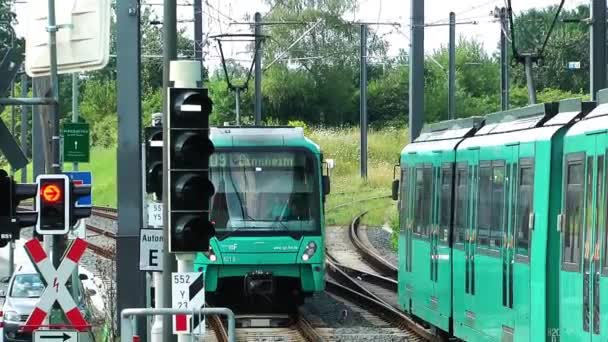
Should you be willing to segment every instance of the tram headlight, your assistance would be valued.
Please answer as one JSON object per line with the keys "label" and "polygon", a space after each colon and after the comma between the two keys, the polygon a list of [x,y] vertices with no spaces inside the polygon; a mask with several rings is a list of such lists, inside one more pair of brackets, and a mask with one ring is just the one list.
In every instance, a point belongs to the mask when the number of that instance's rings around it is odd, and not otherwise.
{"label": "tram headlight", "polygon": [[209,251],[203,253],[211,262],[215,262],[217,261],[217,257],[213,250],[213,249],[210,245],[209,250]]}
{"label": "tram headlight", "polygon": [[313,256],[317,249],[317,246],[315,242],[314,241],[310,241],[307,245],[305,250],[302,256],[302,260],[305,261],[307,261]]}

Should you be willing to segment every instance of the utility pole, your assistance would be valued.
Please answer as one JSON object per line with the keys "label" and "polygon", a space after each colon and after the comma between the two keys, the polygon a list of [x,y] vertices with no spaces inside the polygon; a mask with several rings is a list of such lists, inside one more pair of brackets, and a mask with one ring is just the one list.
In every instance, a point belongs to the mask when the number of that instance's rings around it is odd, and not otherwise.
{"label": "utility pole", "polygon": [[501,75],[501,110],[505,111],[509,109],[509,68],[508,57],[507,36],[506,31],[507,33],[508,24],[506,12],[506,8],[502,7],[499,11],[499,18],[501,27],[500,46],[500,53]]}
{"label": "utility pole", "polygon": [[360,47],[360,175],[362,179],[367,180],[367,131],[368,127],[367,106],[367,34],[368,32],[366,24],[360,24],[360,40],[361,38]]}
{"label": "utility pole", "polygon": [[590,55],[591,75],[590,89],[591,95],[591,100],[596,100],[597,91],[606,87],[606,74],[607,70],[606,65],[607,60],[606,57],[606,0],[592,0],[591,11],[591,22],[590,47],[591,51]]}
{"label": "utility pole", "polygon": [[524,65],[528,91],[529,97],[529,104],[536,104],[537,102],[535,85],[533,77],[533,64],[538,60],[538,56],[531,53],[522,53],[520,58],[523,58]]}
{"label": "utility pole", "polygon": [[[116,283],[117,287],[116,314],[120,318],[121,309],[146,306],[146,274],[137,270],[139,259],[139,233],[142,226],[142,183],[140,170],[142,166],[141,155],[141,106],[140,69],[141,63],[140,0],[116,0],[117,56],[117,93],[118,123],[117,180],[118,226],[116,247]],[[141,341],[147,340],[147,321],[145,317],[137,318],[137,333]]]}
{"label": "utility pole", "polygon": [[[164,0],[163,25],[163,99],[164,103],[163,110],[163,137],[167,137],[169,130],[168,126],[167,89],[171,86],[170,77],[170,62],[177,59],[177,29],[176,0]],[[167,226],[169,212],[167,206],[163,206],[163,223],[164,227],[163,252],[163,260],[164,270],[162,273],[162,287],[156,290],[161,291],[162,307],[167,308],[171,308],[171,273],[178,268],[175,261],[169,252],[170,246],[169,247],[170,227]],[[175,337],[172,333],[172,320],[171,316],[163,316],[163,334],[162,342],[176,341]],[[169,191],[167,173],[163,171],[163,203],[168,203],[168,193]],[[165,141],[163,145],[163,165],[168,165],[168,152],[169,144]]]}
{"label": "utility pole", "polygon": [[194,8],[194,30],[195,56],[195,60],[200,61],[202,64],[203,59],[202,54],[203,45],[202,26],[202,0],[194,0],[193,6]]}
{"label": "utility pole", "polygon": [[261,89],[262,85],[262,69],[261,65],[262,57],[262,51],[261,47],[262,41],[262,37],[261,14],[258,12],[256,12],[254,17],[255,21],[255,48],[257,52],[254,54],[255,58],[255,119],[255,125],[257,126],[261,125],[262,107],[262,93]]}
{"label": "utility pole", "polygon": [[240,93],[242,89],[241,87],[235,87],[235,95],[236,101],[235,105],[236,117],[236,125],[239,126],[240,126]]}
{"label": "utility pole", "polygon": [[[23,151],[27,154],[28,148],[27,138],[28,124],[28,116],[29,106],[25,105],[22,105],[21,112],[21,122],[20,126],[21,138],[21,147]],[[27,75],[24,71],[21,75],[21,97],[26,99],[28,92],[28,80]],[[27,183],[27,169],[28,171],[27,165],[22,169],[21,178],[21,183]]]}
{"label": "utility pole", "polygon": [[455,76],[456,62],[456,47],[455,49],[456,41],[455,33],[456,27],[456,21],[454,12],[450,12],[449,17],[449,70],[448,93],[448,119],[451,120],[455,119],[456,115],[455,96],[456,89],[455,82],[456,74]]}
{"label": "utility pole", "polygon": [[410,70],[409,109],[409,133],[411,142],[415,140],[419,135],[422,127],[424,107],[424,0],[410,0],[411,8],[411,21],[410,30],[411,34],[410,59]]}

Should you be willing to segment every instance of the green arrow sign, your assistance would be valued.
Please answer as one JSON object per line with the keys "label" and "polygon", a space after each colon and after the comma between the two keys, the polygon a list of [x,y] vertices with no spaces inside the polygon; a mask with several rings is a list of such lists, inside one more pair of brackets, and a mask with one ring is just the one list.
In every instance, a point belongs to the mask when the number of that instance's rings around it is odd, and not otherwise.
{"label": "green arrow sign", "polygon": [[64,162],[83,162],[88,163],[90,158],[90,134],[89,125],[85,123],[66,123],[63,127],[63,150]]}

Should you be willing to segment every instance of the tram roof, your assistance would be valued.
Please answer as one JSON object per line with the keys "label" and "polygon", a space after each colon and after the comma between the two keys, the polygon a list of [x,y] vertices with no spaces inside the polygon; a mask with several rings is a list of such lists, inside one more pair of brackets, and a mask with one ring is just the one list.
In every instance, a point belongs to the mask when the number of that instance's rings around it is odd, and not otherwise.
{"label": "tram roof", "polygon": [[608,132],[608,89],[601,89],[597,94],[598,105],[587,115],[569,129],[566,135],[571,136],[585,134],[603,133]]}

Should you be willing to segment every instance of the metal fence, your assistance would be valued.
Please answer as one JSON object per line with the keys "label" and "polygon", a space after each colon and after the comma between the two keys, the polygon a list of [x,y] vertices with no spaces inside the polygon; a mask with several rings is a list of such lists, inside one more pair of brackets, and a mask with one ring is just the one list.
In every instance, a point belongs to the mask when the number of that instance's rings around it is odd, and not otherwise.
{"label": "metal fence", "polygon": [[[170,316],[178,314],[195,315],[219,315],[227,317],[228,325],[228,342],[236,342],[235,315],[229,308],[204,308],[196,310],[164,308],[157,309],[147,308],[135,308],[133,309],[124,309],[121,313],[121,342],[129,342],[133,341],[134,330],[136,332],[136,322],[132,317],[139,316]],[[169,327],[163,327],[166,329]]]}

